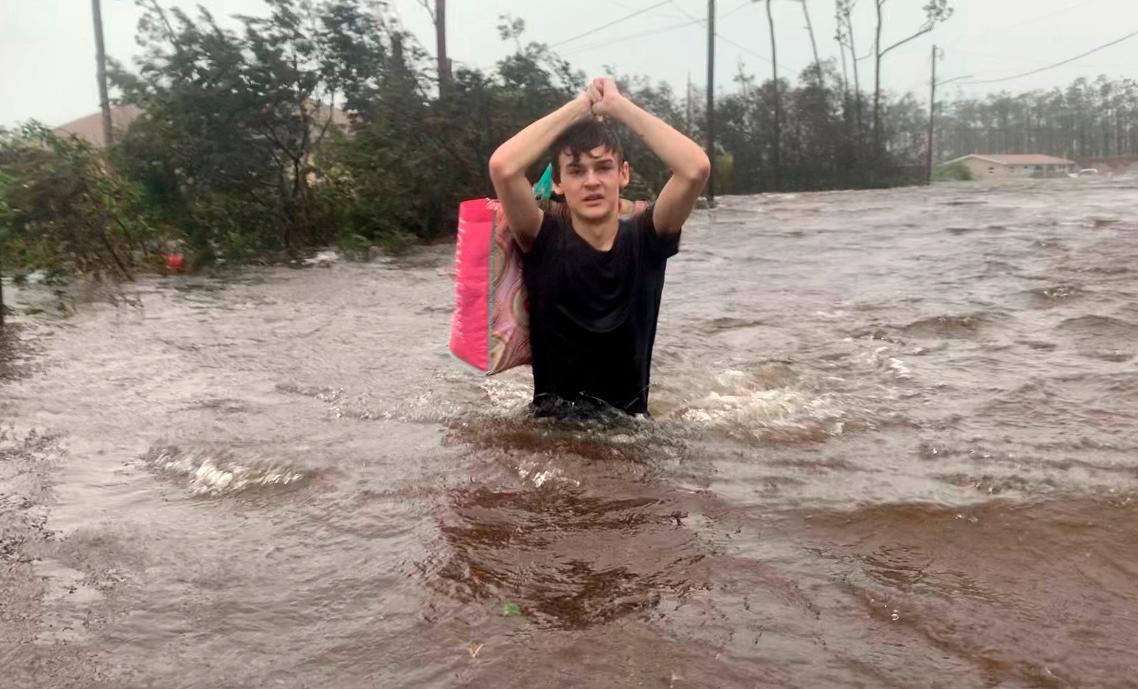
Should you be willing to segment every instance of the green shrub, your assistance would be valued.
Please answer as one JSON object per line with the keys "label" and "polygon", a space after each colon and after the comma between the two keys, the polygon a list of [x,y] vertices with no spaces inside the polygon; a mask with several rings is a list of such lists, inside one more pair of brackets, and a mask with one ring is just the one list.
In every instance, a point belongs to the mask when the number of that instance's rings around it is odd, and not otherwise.
{"label": "green shrub", "polygon": [[15,130],[0,130],[0,226],[6,229],[2,249],[8,265],[22,269],[43,269],[68,273],[116,273],[128,277],[135,268],[159,265],[164,234],[146,220],[138,187],[109,169],[105,158],[87,143],[74,138],[61,137],[33,121]]}
{"label": "green shrub", "polygon": [[970,168],[962,162],[955,162],[950,164],[937,166],[934,170],[933,175],[934,181],[973,181],[974,177]]}

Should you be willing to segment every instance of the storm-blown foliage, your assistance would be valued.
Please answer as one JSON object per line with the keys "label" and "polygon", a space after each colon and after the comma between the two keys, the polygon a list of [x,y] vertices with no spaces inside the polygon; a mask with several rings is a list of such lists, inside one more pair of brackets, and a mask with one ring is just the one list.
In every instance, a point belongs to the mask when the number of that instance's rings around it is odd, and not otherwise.
{"label": "storm-blown foliage", "polygon": [[104,158],[84,142],[71,138],[62,138],[33,122],[15,131],[0,130],[0,242],[7,267],[32,266],[60,273],[114,274],[129,278],[136,267],[146,267],[160,248],[161,233],[149,222],[136,185],[107,169]]}
{"label": "storm-blown foliage", "polygon": [[[111,68],[119,102],[139,106],[143,113],[106,154],[34,127],[4,133],[0,173],[0,251],[9,266],[130,272],[135,265],[158,264],[157,254],[179,243],[198,266],[206,261],[272,258],[331,243],[360,254],[373,244],[394,248],[450,235],[460,199],[493,194],[486,167],[492,151],[513,133],[570,99],[584,86],[585,76],[544,44],[526,41],[524,21],[503,16],[500,37],[516,50],[488,71],[460,66],[440,90],[434,61],[415,38],[402,30],[383,3],[372,0],[266,0],[266,15],[219,22],[207,12],[164,9],[158,0],[137,0],[144,10],[138,33],[143,55],[133,65]],[[850,188],[914,183],[922,180],[927,112],[911,94],[861,93],[857,69],[831,60],[810,66],[797,80],[761,80],[740,71],[730,92],[717,95],[717,193]],[[1080,81],[1067,90],[947,104],[940,124],[941,159],[968,152],[1040,152],[1071,156],[1113,155],[1138,151],[1138,90],[1133,82]],[[646,78],[614,75],[627,96],[702,143],[706,118],[701,95],[680,95]],[[625,133],[625,151],[634,171],[633,196],[654,195],[670,174],[642,143]],[[851,25],[840,31],[839,46],[856,54]]]}
{"label": "storm-blown foliage", "polygon": [[[225,29],[203,9],[195,17],[148,1],[138,37],[146,50],[134,74],[118,69],[115,80],[125,101],[145,109],[111,156],[118,168],[139,183],[164,218],[182,230],[193,248],[206,254],[239,257],[337,242],[349,249],[379,243],[395,246],[444,234],[453,224],[457,199],[487,193],[486,162],[495,146],[523,125],[565,101],[584,81],[540,44],[519,45],[518,52],[502,61],[493,75],[459,69],[445,100],[437,99],[427,57],[416,41],[389,19],[385,6],[362,0],[269,0],[266,18],[236,17],[240,30]],[[515,40],[525,26],[516,22],[510,28]]]}

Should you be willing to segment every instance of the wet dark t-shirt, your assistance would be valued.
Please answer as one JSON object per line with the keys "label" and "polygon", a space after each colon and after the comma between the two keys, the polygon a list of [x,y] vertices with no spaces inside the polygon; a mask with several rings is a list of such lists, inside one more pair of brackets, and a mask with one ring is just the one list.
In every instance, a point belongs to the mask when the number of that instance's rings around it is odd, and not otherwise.
{"label": "wet dark t-shirt", "polygon": [[565,407],[592,406],[600,402],[631,414],[647,412],[651,360],[667,259],[678,252],[680,233],[661,236],[655,232],[651,208],[629,220],[622,220],[610,251],[596,250],[574,231],[568,218],[560,213],[546,213],[532,249],[524,255],[523,272],[528,295],[534,382],[534,410],[537,415],[561,415]]}

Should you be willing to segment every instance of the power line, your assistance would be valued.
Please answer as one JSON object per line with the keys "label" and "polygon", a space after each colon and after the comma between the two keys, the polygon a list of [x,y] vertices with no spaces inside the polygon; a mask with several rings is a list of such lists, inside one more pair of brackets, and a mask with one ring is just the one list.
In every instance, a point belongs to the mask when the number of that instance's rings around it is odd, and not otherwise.
{"label": "power line", "polygon": [[746,7],[754,4],[754,0],[747,0],[738,6],[719,17],[720,19],[724,19],[732,15]]}
{"label": "power line", "polygon": [[1130,39],[1138,35],[1138,30],[1108,43],[1101,45],[1081,54],[1054,64],[1039,68],[1026,72],[996,79],[980,80],[976,80],[968,82],[964,82],[965,85],[974,85],[998,83],[1004,82],[1036,74],[1056,68],[1073,62]]}
{"label": "power line", "polygon": [[1078,0],[1077,2],[1062,7],[1049,13],[1033,16],[1029,19],[1015,24],[998,27],[993,27],[985,29],[976,34],[968,35],[967,33],[956,40],[946,44],[946,47],[951,47],[957,45],[964,40],[974,41],[978,38],[989,35],[997,31],[1007,33],[1052,17],[1078,7],[1085,7],[1088,0]]}
{"label": "power line", "polygon": [[[698,18],[693,16],[674,0],[669,0],[681,13],[689,19],[695,22],[704,23],[706,22],[706,18]],[[744,0],[744,2],[720,16],[717,18],[724,19],[734,14],[747,6],[754,4],[754,0]]]}
{"label": "power line", "polygon": [[675,0],[669,0],[670,3],[686,17],[694,22],[703,22],[707,20],[701,19],[695,17],[689,13]]}
{"label": "power line", "polygon": [[748,48],[717,32],[715,36],[734,46],[738,49],[750,54],[766,62],[771,63],[771,59],[749,48]]}
{"label": "power line", "polygon": [[612,38],[602,42],[589,45],[568,50],[563,53],[565,55],[572,55],[603,47],[611,47],[614,43],[659,34],[679,28],[690,26],[703,22],[703,20],[698,20],[694,21],[688,21],[681,23]]}
{"label": "power line", "polygon": [[[718,17],[718,19],[722,20],[755,3],[755,0],[744,0],[744,2]],[[696,22],[702,23],[706,23],[706,18],[698,18],[694,17],[673,0],[671,0],[673,5],[688,18]]]}
{"label": "power line", "polygon": [[660,7],[664,5],[669,4],[672,0],[662,0],[662,1],[648,7],[638,10],[614,20],[573,36],[569,38],[553,44],[549,47],[557,47],[587,36],[621,22]]}
{"label": "power line", "polygon": [[[706,19],[693,17],[689,20],[679,23],[615,37],[605,41],[570,49],[562,54],[566,56],[573,55],[604,47],[608,47],[617,42],[647,37],[698,24],[706,24]],[[768,58],[728,38],[717,32],[715,35],[726,42],[765,61],[770,62]],[[734,13],[752,3],[752,0],[746,0],[741,4],[719,17],[721,19]],[[689,13],[683,12],[686,16],[692,17]]]}
{"label": "power line", "polygon": [[[761,59],[769,63],[770,59],[737,42],[725,36],[717,31],[714,35],[717,37],[741,50]],[[705,23],[707,19],[701,19],[694,17],[690,14],[675,0],[670,0],[673,5],[684,15],[694,22]],[[752,0],[747,1],[724,14],[718,18],[723,19],[751,4]]]}

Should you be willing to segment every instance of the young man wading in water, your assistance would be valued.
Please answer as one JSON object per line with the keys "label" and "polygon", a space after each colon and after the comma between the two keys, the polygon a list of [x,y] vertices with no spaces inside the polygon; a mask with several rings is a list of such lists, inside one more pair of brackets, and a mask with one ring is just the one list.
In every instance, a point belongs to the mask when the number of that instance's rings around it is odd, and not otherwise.
{"label": "young man wading in water", "polygon": [[[535,415],[586,416],[609,406],[630,414],[646,414],[651,360],[667,259],[678,252],[682,226],[692,211],[709,175],[709,160],[697,144],[621,95],[612,79],[597,78],[577,98],[530,125],[500,146],[489,161],[491,178],[511,230],[524,252],[523,272],[529,300]],[[629,167],[618,139],[602,118],[617,120],[637,135],[673,172],[654,204],[631,220],[620,220],[620,192],[629,183]],[[554,191],[565,198],[568,214],[543,213],[534,199],[525,171],[548,151],[553,160]]]}

